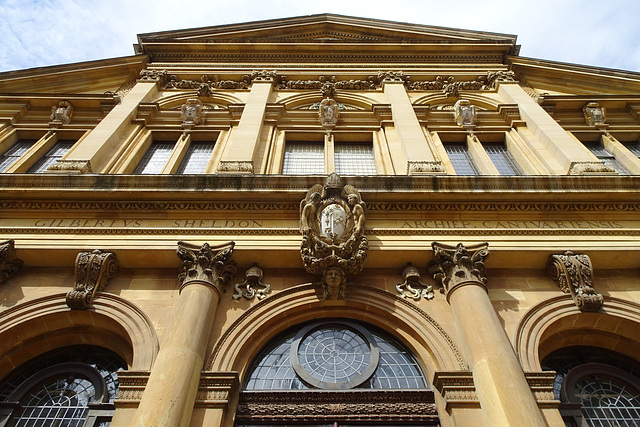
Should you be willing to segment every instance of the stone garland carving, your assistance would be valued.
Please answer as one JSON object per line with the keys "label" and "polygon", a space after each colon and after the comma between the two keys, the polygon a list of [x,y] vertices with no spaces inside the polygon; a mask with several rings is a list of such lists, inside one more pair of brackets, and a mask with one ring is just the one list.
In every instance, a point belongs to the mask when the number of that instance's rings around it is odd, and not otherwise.
{"label": "stone garland carving", "polygon": [[238,173],[253,174],[253,161],[221,161],[218,166],[217,171],[225,173]]}
{"label": "stone garland carving", "polygon": [[0,243],[0,284],[4,283],[18,274],[22,268],[24,264],[23,260],[17,258],[15,248],[15,241],[11,239],[1,242]]}
{"label": "stone garland carving", "polygon": [[59,160],[55,163],[54,163],[47,168],[47,172],[53,172],[76,173],[93,173],[91,164],[89,160]]}
{"label": "stone garland carving", "polygon": [[396,285],[396,289],[403,298],[411,298],[418,302],[423,297],[428,300],[434,299],[433,287],[422,282],[419,270],[410,263],[409,262],[402,272],[402,278],[404,282]]}
{"label": "stone garland carving", "polygon": [[587,255],[575,254],[569,250],[560,255],[551,255],[548,260],[547,265],[547,270],[552,279],[557,283],[563,293],[570,293],[577,307],[583,312],[592,312],[600,310],[603,305],[603,296],[597,293],[593,287],[592,276],[593,272],[590,259]]}
{"label": "stone garland carving", "polygon": [[429,174],[427,175],[440,174],[447,174],[441,161],[407,161],[407,175],[422,175]]}
{"label": "stone garland carving", "polygon": [[434,253],[434,257],[429,266],[429,270],[437,282],[441,282],[448,298],[452,290],[458,286],[467,282],[476,282],[485,286],[487,280],[484,262],[489,254],[488,247],[488,243],[484,243],[473,245],[466,247],[461,243],[456,246],[445,245],[437,242],[433,242],[432,246]]}
{"label": "stone garland carving", "polygon": [[583,107],[583,111],[586,123],[590,126],[594,127],[598,125],[605,125],[606,117],[606,109],[600,106],[598,102],[589,102]]}
{"label": "stone garland carving", "polygon": [[571,162],[569,170],[567,175],[587,175],[591,174],[604,175],[618,175],[614,168],[608,166],[601,162]]}
{"label": "stone garland carving", "polygon": [[66,300],[67,305],[72,309],[87,309],[92,306],[97,292],[102,292],[116,273],[118,269],[118,261],[116,255],[110,252],[103,252],[99,250],[95,250],[91,252],[80,252],[76,258],[75,271],[75,282],[74,289],[67,293]]}
{"label": "stone garland carving", "polygon": [[356,188],[350,185],[343,185],[339,176],[333,172],[327,179],[324,186],[317,184],[310,188],[300,205],[300,229],[302,233],[301,256],[306,270],[313,274],[322,274],[322,285],[326,299],[343,299],[347,283],[345,274],[356,274],[361,271],[368,249],[368,242],[364,234],[365,212],[366,206]]}
{"label": "stone garland carving", "polygon": [[203,119],[202,114],[203,105],[201,101],[192,97],[191,99],[187,99],[186,103],[182,105],[181,110],[182,127],[189,128],[203,123]]}
{"label": "stone garland carving", "polygon": [[64,100],[59,102],[57,106],[52,106],[51,111],[50,120],[55,124],[69,124],[72,118],[74,110],[74,106],[69,102]]}
{"label": "stone garland carving", "polygon": [[441,76],[437,76],[434,81],[417,81],[409,83],[406,87],[410,90],[441,90],[447,97],[452,96],[458,96],[460,90],[488,90],[490,88],[487,82],[487,76],[481,75],[472,81],[456,81],[454,76],[450,76],[445,79]]}
{"label": "stone garland carving", "polygon": [[233,295],[232,294],[233,299],[237,300],[244,296],[247,299],[253,299],[255,295],[260,300],[265,298],[267,294],[271,292],[271,285],[262,282],[263,276],[263,272],[261,268],[260,269],[256,263],[253,266],[246,270],[244,283],[237,283],[234,287],[235,291]]}
{"label": "stone garland carving", "polygon": [[487,83],[490,89],[496,89],[499,82],[515,82],[515,73],[512,71],[488,71],[487,74]]}
{"label": "stone garland carving", "polygon": [[205,283],[212,286],[221,292],[226,284],[230,281],[235,274],[237,269],[235,261],[231,260],[233,250],[235,243],[231,242],[224,244],[212,246],[207,243],[202,245],[198,245],[180,241],[178,244],[177,256],[183,261],[179,271],[178,278],[181,283],[181,289],[193,282]]}
{"label": "stone garland carving", "polygon": [[474,128],[477,120],[477,114],[476,107],[467,100],[461,99],[454,104],[454,112],[456,123],[460,126],[466,128]]}
{"label": "stone garland carving", "polygon": [[321,124],[329,134],[336,125],[338,121],[339,115],[339,107],[338,103],[334,100],[330,98],[325,98],[320,102],[318,110],[318,117]]}
{"label": "stone garland carving", "polygon": [[169,77],[168,76],[167,70],[155,70],[143,69],[140,73],[139,81],[152,81],[159,82],[161,86],[165,86],[167,83]]}

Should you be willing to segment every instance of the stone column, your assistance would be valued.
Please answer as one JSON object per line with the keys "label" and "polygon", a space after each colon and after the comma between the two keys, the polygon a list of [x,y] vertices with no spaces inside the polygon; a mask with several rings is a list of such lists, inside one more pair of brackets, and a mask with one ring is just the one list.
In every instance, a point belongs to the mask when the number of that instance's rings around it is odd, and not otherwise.
{"label": "stone column", "polygon": [[[613,171],[592,155],[588,149],[576,139],[567,133],[535,100],[531,98],[517,82],[512,80],[502,80],[498,79],[495,83],[498,89],[499,96],[507,103],[518,104],[520,114],[533,134],[535,134],[555,160],[559,162],[563,173],[569,175],[575,175],[611,173]],[[549,169],[554,170],[553,165],[548,165]]]}
{"label": "stone column", "polygon": [[162,83],[166,78],[166,71],[161,72],[144,70],[140,78],[135,85],[107,115],[63,160],[59,160],[55,165],[49,168],[47,172],[78,173],[84,173],[101,172],[109,153],[125,140],[125,136],[133,126],[131,122],[136,115],[139,103],[151,100],[158,90],[158,83]]}
{"label": "stone column", "polygon": [[245,105],[237,128],[228,142],[217,169],[217,173],[254,173],[254,160],[266,114],[266,107],[275,80],[276,72],[257,72],[253,71],[252,76],[252,84],[251,91]]}
{"label": "stone column", "polygon": [[387,72],[389,73],[379,73],[383,90],[391,106],[392,119],[398,136],[399,142],[404,150],[405,158],[401,160],[406,164],[406,171],[407,175],[446,174],[441,161],[436,160],[416,115],[404,84],[404,76],[400,73]]}
{"label": "stone column", "polygon": [[235,263],[231,259],[234,242],[213,247],[206,243],[200,246],[179,242],[178,256],[183,261],[179,278],[182,282],[180,294],[151,373],[133,422],[132,426],[175,427],[189,425],[196,397],[210,332],[222,288],[231,278],[236,271]]}
{"label": "stone column", "polygon": [[454,319],[460,334],[466,359],[472,372],[477,394],[487,426],[546,426],[545,422],[530,389],[520,364],[487,294],[484,260],[489,255],[487,243],[466,247],[460,244],[455,247],[434,242],[432,246],[434,251],[434,260],[430,267],[435,279],[441,281],[446,291],[446,297],[452,309]]}

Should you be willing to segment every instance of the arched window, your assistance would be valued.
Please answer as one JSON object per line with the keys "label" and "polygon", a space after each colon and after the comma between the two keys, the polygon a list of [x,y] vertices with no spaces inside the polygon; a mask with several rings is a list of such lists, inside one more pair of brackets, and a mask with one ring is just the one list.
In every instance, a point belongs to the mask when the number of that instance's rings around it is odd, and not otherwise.
{"label": "arched window", "polygon": [[[373,326],[341,319],[332,319],[293,327],[272,341],[254,360],[245,379],[237,416],[238,426],[299,424],[310,425],[348,425],[355,422],[390,426],[397,422],[406,425],[438,425],[438,420],[433,394],[416,359],[399,341]],[[261,410],[267,402],[270,409]]]}
{"label": "arched window", "polygon": [[542,365],[543,369],[556,371],[554,386],[555,397],[561,401],[560,411],[567,426],[640,426],[640,363],[617,353],[593,347],[572,347],[558,350],[552,353],[543,360]]}
{"label": "arched window", "polygon": [[8,426],[24,427],[53,425],[75,427],[108,426],[114,409],[113,402],[117,396],[119,385],[117,375],[117,369],[126,369],[126,364],[114,353],[97,347],[87,346],[73,346],[47,353],[22,365],[6,377],[0,384],[0,424]]}

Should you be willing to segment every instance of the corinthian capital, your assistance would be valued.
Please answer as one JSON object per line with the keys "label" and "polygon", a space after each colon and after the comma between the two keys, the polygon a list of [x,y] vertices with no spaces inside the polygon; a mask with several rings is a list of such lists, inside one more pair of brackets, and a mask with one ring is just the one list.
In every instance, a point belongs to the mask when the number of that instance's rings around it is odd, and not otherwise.
{"label": "corinthian capital", "polygon": [[235,243],[231,242],[225,244],[212,246],[205,242],[202,246],[184,242],[178,242],[178,246],[177,255],[182,261],[178,278],[182,282],[181,289],[193,282],[205,283],[215,288],[221,292],[223,288],[231,279],[237,270],[235,262],[231,260],[232,253]]}
{"label": "corinthian capital", "polygon": [[110,252],[103,252],[99,250],[95,250],[91,252],[80,252],[76,258],[75,273],[75,282],[74,289],[67,294],[66,299],[67,305],[73,309],[86,309],[92,306],[96,293],[104,290],[110,280],[116,274],[118,267],[118,262],[115,254]]}
{"label": "corinthian capital", "polygon": [[0,242],[0,284],[2,284],[19,273],[23,265],[23,261],[17,258],[15,250],[14,240],[13,239]]}
{"label": "corinthian capital", "polygon": [[570,293],[577,307],[583,312],[599,311],[603,305],[603,299],[602,295],[597,293],[593,287],[592,276],[593,272],[590,259],[587,255],[575,254],[569,250],[560,255],[551,255],[548,260],[547,265],[547,270],[550,275],[564,293]]}
{"label": "corinthian capital", "polygon": [[465,283],[472,282],[478,283],[484,287],[487,280],[484,262],[489,254],[488,247],[488,243],[484,243],[473,245],[466,247],[461,243],[456,246],[445,245],[437,242],[433,242],[432,246],[434,253],[434,258],[429,267],[430,272],[436,281],[441,281],[444,288],[447,293],[447,298],[453,289]]}

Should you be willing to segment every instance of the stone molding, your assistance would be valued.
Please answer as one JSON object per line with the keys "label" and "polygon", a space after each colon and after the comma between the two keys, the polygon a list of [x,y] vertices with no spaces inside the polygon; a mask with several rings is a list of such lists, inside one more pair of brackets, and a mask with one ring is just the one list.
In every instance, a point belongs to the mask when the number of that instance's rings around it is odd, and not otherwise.
{"label": "stone molding", "polygon": [[93,173],[92,167],[90,161],[91,160],[59,160],[47,168],[47,172],[66,173],[77,173],[82,174],[89,173]]}
{"label": "stone molding", "polygon": [[17,258],[15,247],[15,241],[12,239],[0,242],[0,285],[4,283],[18,274],[22,268],[24,264],[23,260]]}
{"label": "stone molding", "polygon": [[105,290],[109,282],[114,276],[118,269],[118,261],[116,255],[111,252],[103,252],[97,249],[90,252],[80,252],[76,258],[75,265],[75,280],[74,289],[67,294],[66,299],[67,305],[72,309],[86,309],[91,308],[97,293]]}
{"label": "stone molding", "polygon": [[441,283],[446,293],[446,297],[448,302],[452,292],[458,287],[468,284],[472,284],[481,286],[486,289],[486,284],[487,280],[484,262],[489,255],[488,246],[488,242],[472,245],[465,247],[461,242],[456,246],[445,245],[434,241],[432,244],[434,255],[433,261],[429,263],[429,270],[436,281]]}
{"label": "stone molding", "polygon": [[604,301],[603,296],[595,291],[592,278],[593,274],[593,270],[589,256],[585,255],[575,254],[570,251],[566,251],[561,255],[551,255],[547,262],[547,270],[552,279],[557,283],[563,293],[570,293],[578,309],[583,312],[592,312],[599,311],[603,306]]}
{"label": "stone molding", "polygon": [[213,287],[221,294],[224,287],[231,279],[236,271],[236,263],[231,259],[235,243],[231,242],[212,246],[207,243],[202,245],[198,245],[180,241],[178,245],[177,255],[182,261],[178,278],[181,283],[180,290],[192,283],[204,283]]}

